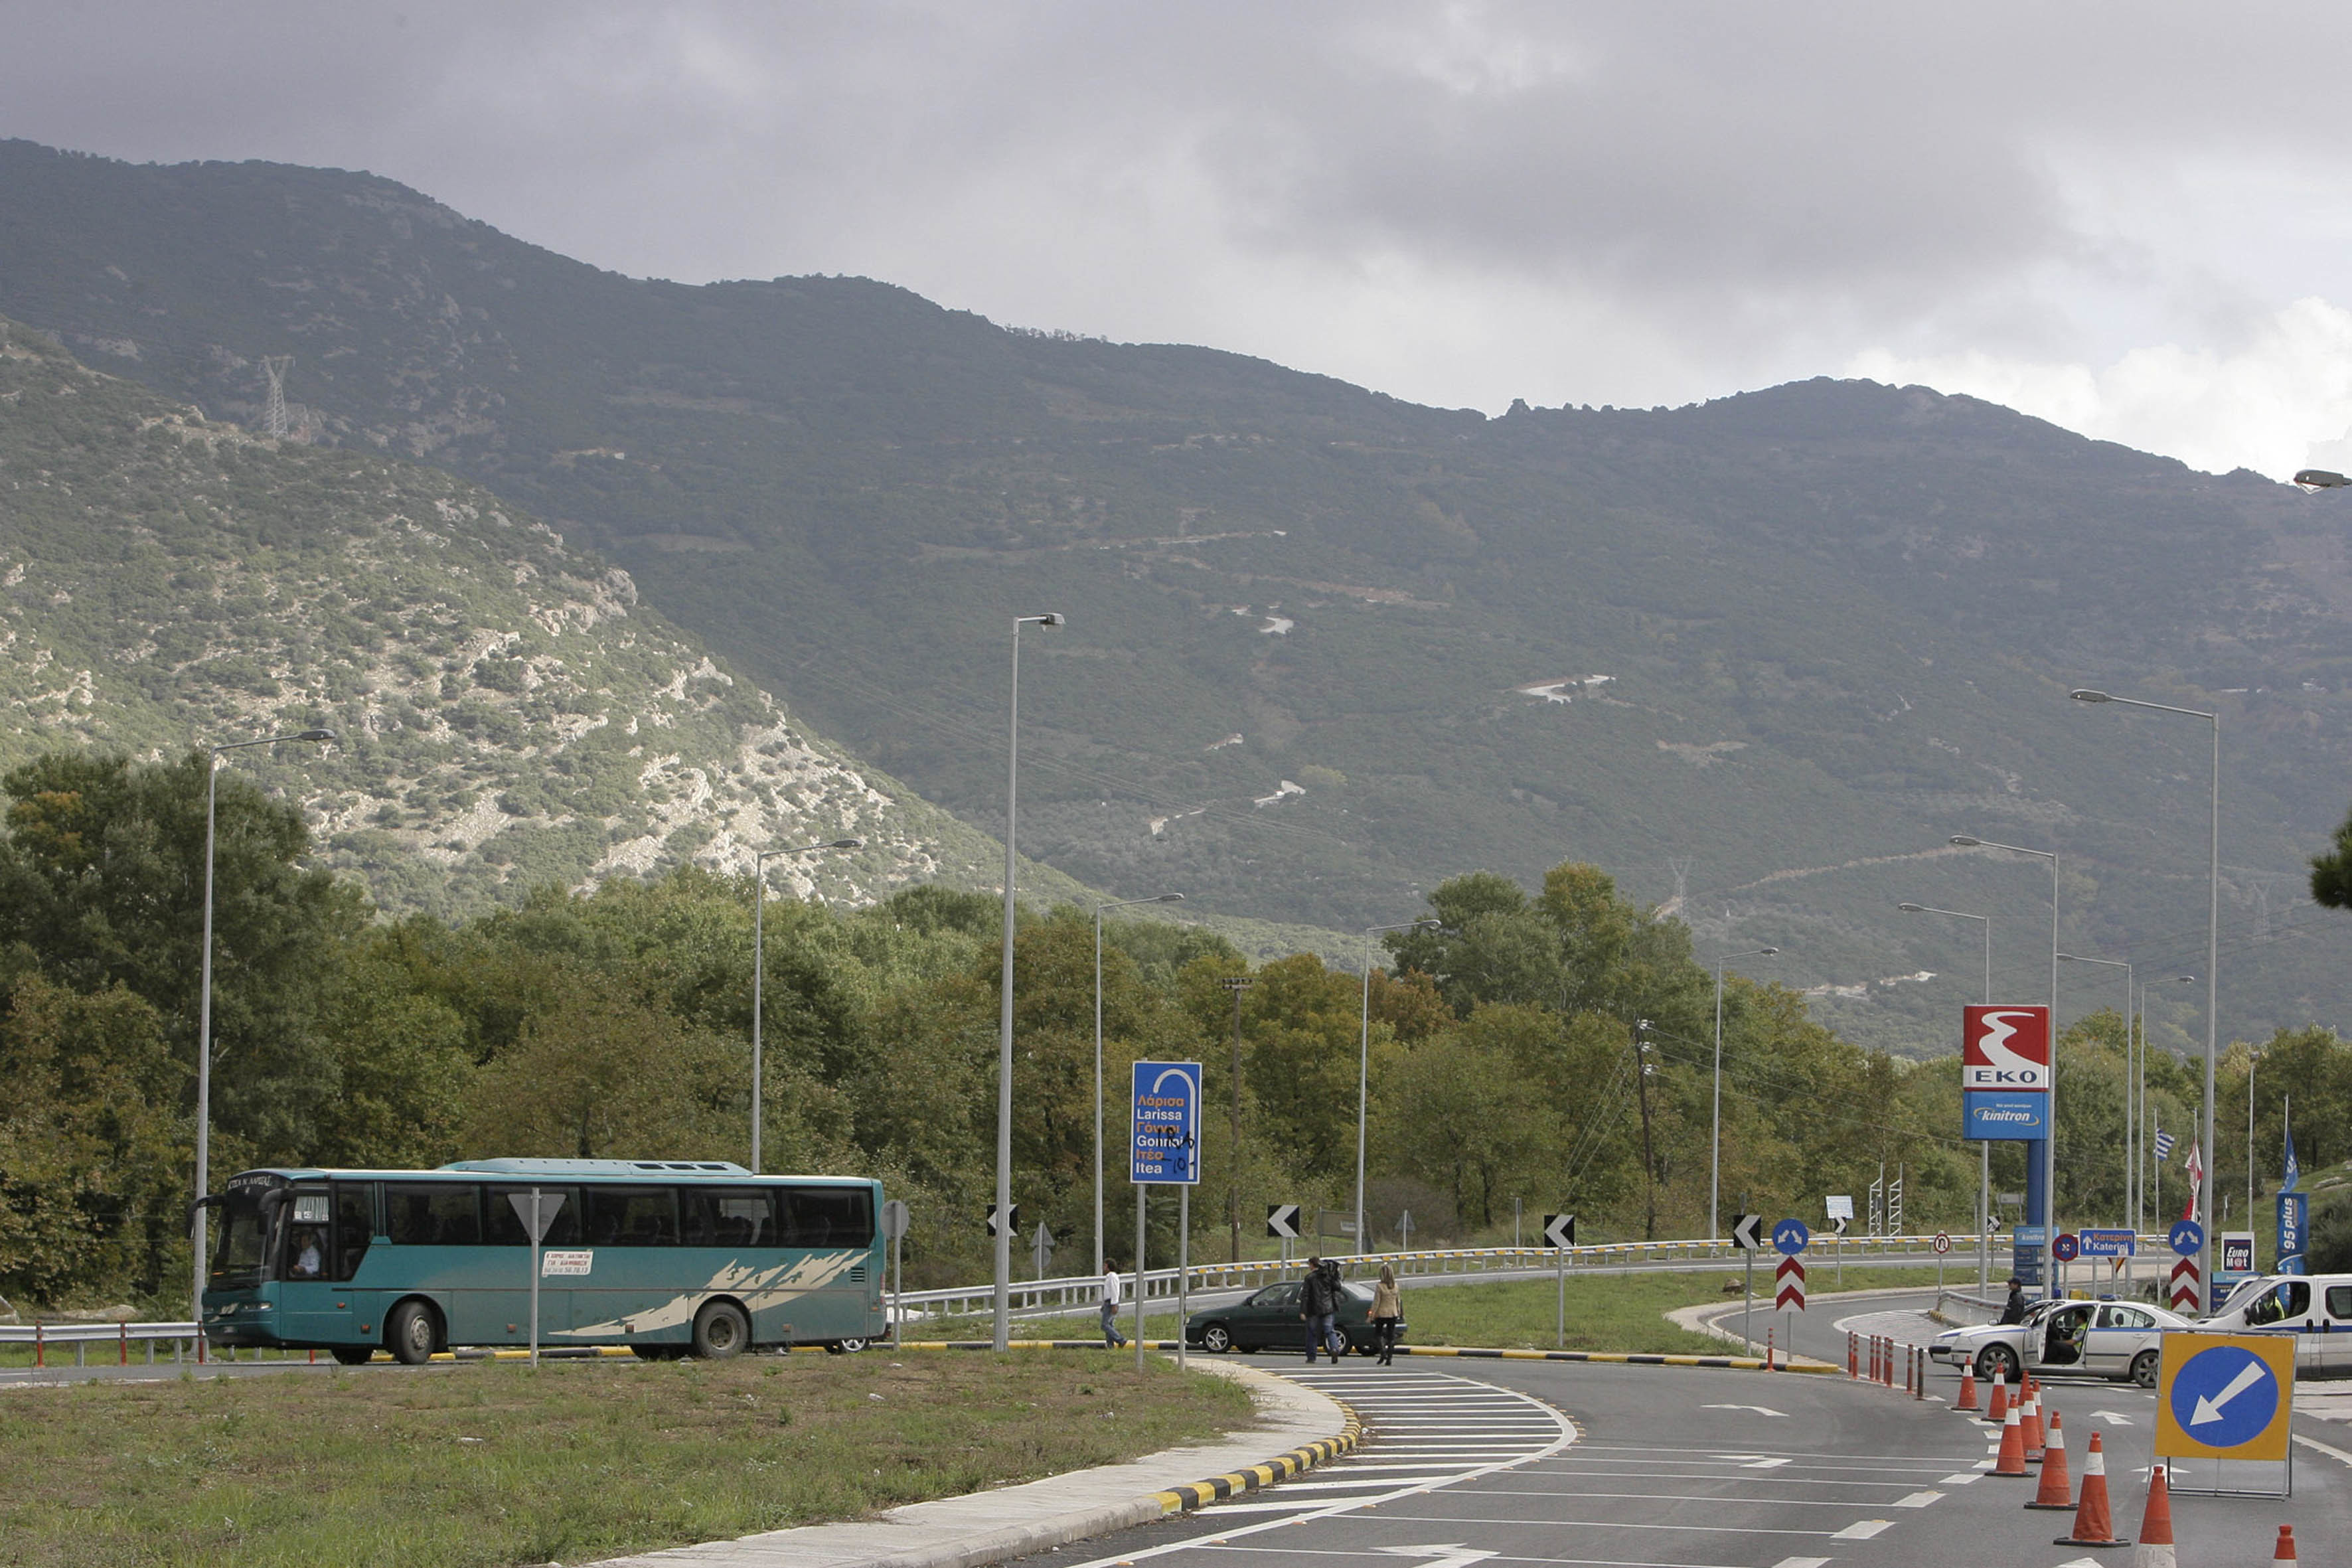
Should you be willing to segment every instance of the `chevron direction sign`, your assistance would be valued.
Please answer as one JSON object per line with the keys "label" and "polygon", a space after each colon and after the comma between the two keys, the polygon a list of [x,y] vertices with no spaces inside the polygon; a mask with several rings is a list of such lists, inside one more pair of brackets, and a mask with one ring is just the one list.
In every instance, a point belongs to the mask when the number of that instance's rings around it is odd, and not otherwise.
{"label": "chevron direction sign", "polygon": [[1576,1215],[1570,1214],[1550,1214],[1545,1215],[1543,1221],[1543,1233],[1546,1246],[1555,1248],[1568,1248],[1575,1246]]}
{"label": "chevron direction sign", "polygon": [[1752,1254],[1760,1250],[1763,1246],[1761,1231],[1764,1222],[1761,1215],[1743,1214],[1737,1216],[1731,1228],[1731,1239],[1742,1250]]}
{"label": "chevron direction sign", "polygon": [[1266,1218],[1266,1233],[1269,1237],[1286,1239],[1295,1239],[1300,1237],[1301,1205],[1295,1204],[1267,1205]]}
{"label": "chevron direction sign", "polygon": [[1805,1310],[1806,1300],[1805,1291],[1806,1271],[1801,1258],[1792,1255],[1783,1258],[1777,1270],[1778,1289],[1774,1310]]}

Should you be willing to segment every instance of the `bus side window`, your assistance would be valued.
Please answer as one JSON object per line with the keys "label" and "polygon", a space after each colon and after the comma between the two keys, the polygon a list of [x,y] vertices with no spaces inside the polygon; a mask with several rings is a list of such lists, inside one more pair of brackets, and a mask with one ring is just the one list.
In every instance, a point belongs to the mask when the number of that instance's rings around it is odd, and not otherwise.
{"label": "bus side window", "polygon": [[765,1247],[775,1246],[774,1209],[768,1192],[761,1190],[689,1187],[681,1191],[681,1240],[686,1247]]}
{"label": "bus side window", "polygon": [[782,1246],[799,1247],[864,1247],[872,1244],[873,1213],[869,1187],[786,1188],[782,1194],[786,1215]]}
{"label": "bus side window", "polygon": [[481,1243],[481,1186],[469,1183],[385,1184],[386,1233],[392,1242],[407,1245],[473,1246]]}
{"label": "bus side window", "polygon": [[675,1246],[678,1238],[678,1195],[675,1188],[650,1186],[610,1186],[587,1188],[589,1238],[591,1246]]}
{"label": "bus side window", "polygon": [[333,1187],[334,1217],[332,1247],[328,1277],[332,1280],[346,1281],[354,1278],[366,1253],[374,1231],[374,1184],[361,1183],[336,1183]]}
{"label": "bus side window", "polygon": [[[492,1185],[488,1191],[485,1211],[488,1245],[520,1247],[529,1245],[529,1236],[512,1199],[516,1194],[527,1195],[532,1189],[527,1185]],[[541,1243],[547,1247],[570,1247],[578,1246],[581,1222],[581,1196],[576,1189],[543,1185],[537,1189],[543,1198],[554,1195],[562,1199]]]}

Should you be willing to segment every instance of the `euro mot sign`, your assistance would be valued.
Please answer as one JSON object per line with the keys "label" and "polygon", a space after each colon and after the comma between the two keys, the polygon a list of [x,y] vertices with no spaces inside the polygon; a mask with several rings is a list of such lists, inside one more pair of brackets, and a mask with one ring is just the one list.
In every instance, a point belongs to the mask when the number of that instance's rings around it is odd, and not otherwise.
{"label": "euro mot sign", "polygon": [[2049,1013],[2046,1006],[1978,1005],[1964,1008],[1962,1053],[1963,1137],[1979,1141],[2012,1140],[2037,1141],[2047,1137],[2047,1106],[2051,1083]]}
{"label": "euro mot sign", "polygon": [[2286,1458],[2294,1389],[2296,1342],[2293,1335],[2224,1335],[2177,1331],[2163,1334],[2155,1454],[2162,1458],[2279,1461]]}
{"label": "euro mot sign", "polygon": [[1130,1181],[1137,1184],[1197,1184],[1200,1180],[1199,1121],[1202,1106],[1202,1066],[1192,1062],[1138,1061],[1133,1066],[1133,1126],[1130,1159]]}

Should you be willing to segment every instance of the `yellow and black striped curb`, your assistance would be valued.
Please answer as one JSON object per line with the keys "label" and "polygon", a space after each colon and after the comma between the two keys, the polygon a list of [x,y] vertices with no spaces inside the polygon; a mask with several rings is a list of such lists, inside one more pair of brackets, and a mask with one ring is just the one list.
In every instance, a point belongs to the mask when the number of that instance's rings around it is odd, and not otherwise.
{"label": "yellow and black striped curb", "polygon": [[1346,1420],[1341,1433],[1293,1449],[1270,1460],[1203,1480],[1147,1495],[1161,1503],[1163,1513],[1183,1512],[1297,1477],[1313,1468],[1354,1450],[1362,1440],[1362,1427],[1354,1411],[1341,1403]]}

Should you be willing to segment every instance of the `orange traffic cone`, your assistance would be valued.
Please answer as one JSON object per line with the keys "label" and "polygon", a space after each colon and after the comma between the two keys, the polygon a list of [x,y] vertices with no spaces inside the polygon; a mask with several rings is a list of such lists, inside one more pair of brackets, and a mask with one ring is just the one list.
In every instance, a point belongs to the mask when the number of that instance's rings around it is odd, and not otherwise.
{"label": "orange traffic cone", "polygon": [[2279,1529],[2279,1536],[2273,1562],[2294,1562],[2298,1560],[2292,1525],[2281,1525]]}
{"label": "orange traffic cone", "polygon": [[2036,1497],[2023,1506],[2029,1509],[2071,1510],[2074,1507],[2062,1424],[2058,1414],[2053,1410],[2048,1430],[2040,1485]]}
{"label": "orange traffic cone", "polygon": [[1986,1424],[1996,1426],[2003,1424],[2010,1404],[2008,1382],[2004,1379],[1996,1378],[1993,1382],[1993,1389],[1990,1398],[1990,1407],[1984,1418]]}
{"label": "orange traffic cone", "polygon": [[2008,1409],[2002,1428],[2000,1448],[1995,1466],[1990,1474],[2007,1478],[2024,1478],[2032,1474],[2025,1464],[2020,1405],[2013,1404]]}
{"label": "orange traffic cone", "polygon": [[1958,1397],[1953,1408],[1955,1412],[1975,1413],[1979,1410],[1972,1363],[1963,1361]]}
{"label": "orange traffic cone", "polygon": [[2149,1489],[2140,1532],[2135,1568],[2178,1568],[2168,1498],[2167,1468],[2160,1463],[2151,1468]]}
{"label": "orange traffic cone", "polygon": [[2053,1543],[2083,1546],[2120,1546],[2131,1544],[2128,1540],[2114,1535],[2101,1434],[2095,1431],[2090,1437],[2080,1501],[2071,1535],[2058,1539]]}
{"label": "orange traffic cone", "polygon": [[2040,1385],[2029,1377],[2024,1384],[2023,1406],[2021,1421],[2024,1458],[2031,1463],[2039,1463],[2042,1460],[2046,1441],[2040,1406]]}

